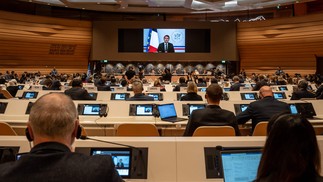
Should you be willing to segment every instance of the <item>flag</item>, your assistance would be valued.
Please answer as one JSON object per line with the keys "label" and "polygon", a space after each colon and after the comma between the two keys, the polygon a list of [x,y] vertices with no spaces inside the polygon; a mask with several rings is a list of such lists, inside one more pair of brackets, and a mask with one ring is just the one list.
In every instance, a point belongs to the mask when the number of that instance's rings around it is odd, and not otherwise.
{"label": "flag", "polygon": [[159,43],[158,34],[157,29],[150,29],[148,36],[147,45],[147,52],[157,52],[158,47]]}

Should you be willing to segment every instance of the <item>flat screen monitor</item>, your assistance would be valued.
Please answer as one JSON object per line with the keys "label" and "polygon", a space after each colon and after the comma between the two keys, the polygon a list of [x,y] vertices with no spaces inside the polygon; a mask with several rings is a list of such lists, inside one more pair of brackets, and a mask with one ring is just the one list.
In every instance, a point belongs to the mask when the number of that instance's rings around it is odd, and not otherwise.
{"label": "flat screen monitor", "polygon": [[18,90],[23,90],[25,85],[18,85]]}
{"label": "flat screen monitor", "polygon": [[6,110],[8,103],[4,102],[0,102],[0,114],[4,114]]}
{"label": "flat screen monitor", "polygon": [[316,117],[316,113],[312,104],[313,103],[296,103],[292,104],[289,104],[291,113],[294,114],[299,114],[306,118],[312,119],[315,115]]}
{"label": "flat screen monitor", "polygon": [[7,162],[14,161],[16,160],[16,156],[19,151],[20,147],[18,146],[0,146],[0,164],[3,163]]}
{"label": "flat screen monitor", "polygon": [[234,107],[236,115],[241,113],[242,112],[246,110],[249,105],[250,104],[234,104]]}
{"label": "flat screen monitor", "polygon": [[287,86],[278,86],[279,91],[288,91],[288,90]]}
{"label": "flat screen monitor", "polygon": [[185,93],[177,93],[177,100],[180,101],[182,96],[185,96],[187,94]]}
{"label": "flat screen monitor", "polygon": [[146,95],[153,97],[154,99],[154,101],[162,101],[163,99],[163,94],[161,93],[149,93]]}
{"label": "flat screen monitor", "polygon": [[128,93],[111,93],[111,100],[127,100],[129,98],[130,94]]}
{"label": "flat screen monitor", "polygon": [[131,164],[132,158],[131,160],[132,153],[131,149],[127,148],[91,148],[91,155],[110,155],[112,158],[115,165],[116,169],[121,177],[124,178],[130,178],[131,174],[130,175],[131,168]]}
{"label": "flat screen monitor", "polygon": [[89,92],[89,94],[95,101],[97,99],[97,95],[98,93],[93,92]]}
{"label": "flat screen monitor", "polygon": [[261,159],[262,154],[261,149],[257,150],[253,149],[255,150],[224,150],[220,152],[221,161],[221,165],[223,172],[223,176],[224,182],[230,182],[253,181],[256,179],[258,167]]}
{"label": "flat screen monitor", "polygon": [[244,100],[257,100],[258,96],[257,98],[257,93],[240,93],[241,95],[241,99]]}
{"label": "flat screen monitor", "polygon": [[291,114],[298,114],[298,110],[297,109],[296,104],[289,104]]}
{"label": "flat screen monitor", "polygon": [[86,104],[83,106],[83,110],[82,115],[99,115],[101,108],[100,104]]}
{"label": "flat screen monitor", "polygon": [[189,104],[189,114],[191,114],[194,110],[199,109],[203,109],[207,106],[204,104]]}
{"label": "flat screen monitor", "polygon": [[206,92],[207,87],[206,89],[206,87],[202,87],[198,88],[198,91],[201,92]]}
{"label": "flat screen monitor", "polygon": [[273,95],[275,99],[286,99],[286,95],[285,92],[274,92]]}
{"label": "flat screen monitor", "polygon": [[229,87],[225,87],[224,89],[223,87],[224,92],[226,92],[230,91],[230,88]]}
{"label": "flat screen monitor", "polygon": [[139,104],[141,105],[136,105],[136,110],[135,115],[138,116],[152,116],[153,114],[153,104]]}
{"label": "flat screen monitor", "polygon": [[28,91],[24,91],[26,92],[23,92],[22,98],[25,99],[36,99],[38,95],[38,92]]}

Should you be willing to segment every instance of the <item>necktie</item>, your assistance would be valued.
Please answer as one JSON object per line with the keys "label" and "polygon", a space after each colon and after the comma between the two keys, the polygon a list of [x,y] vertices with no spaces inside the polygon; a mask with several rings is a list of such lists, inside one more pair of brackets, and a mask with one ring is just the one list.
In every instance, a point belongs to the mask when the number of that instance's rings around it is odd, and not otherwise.
{"label": "necktie", "polygon": [[165,51],[168,51],[168,44],[166,42],[165,47]]}

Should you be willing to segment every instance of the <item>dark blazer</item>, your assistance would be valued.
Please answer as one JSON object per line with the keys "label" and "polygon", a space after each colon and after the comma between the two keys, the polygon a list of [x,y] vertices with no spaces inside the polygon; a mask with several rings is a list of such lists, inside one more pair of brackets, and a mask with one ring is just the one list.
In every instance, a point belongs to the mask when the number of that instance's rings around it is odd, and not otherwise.
{"label": "dark blazer", "polygon": [[70,181],[85,182],[108,182],[119,182],[123,181],[116,170],[111,156],[102,156],[98,155],[92,156],[87,156],[83,154],[71,152],[69,148],[62,144],[54,142],[48,142],[39,144],[32,148],[29,154],[25,154],[17,161],[4,163],[0,165],[0,177],[1,181],[12,182],[20,181],[29,182],[43,182],[47,181],[52,182]]}
{"label": "dark blazer", "polygon": [[138,94],[135,94],[132,98],[131,96],[128,100],[127,98],[127,101],[154,101],[154,98],[150,96],[146,95],[142,93]]}
{"label": "dark blazer", "polygon": [[231,126],[235,129],[236,135],[240,135],[240,133],[237,122],[236,118],[233,112],[227,110],[221,109],[221,107],[217,105],[209,105],[204,109],[200,109],[194,110],[190,116],[189,120],[186,127],[184,134],[184,136],[192,136],[196,128],[200,126]]}
{"label": "dark blazer", "polygon": [[94,98],[90,96],[86,89],[84,89],[80,87],[73,87],[69,89],[64,91],[64,93],[72,98],[72,100],[95,100]]}
{"label": "dark blazer", "polygon": [[[315,97],[318,97],[322,95],[323,91],[323,85],[320,85],[316,91],[315,93]],[[7,88],[8,88],[8,87],[7,86]]]}
{"label": "dark blazer", "polygon": [[[174,53],[175,51],[174,52],[174,48],[173,44],[168,42],[167,52],[170,53]],[[165,53],[165,49],[164,42],[162,43],[160,43],[157,50],[159,52]]]}
{"label": "dark blazer", "polygon": [[253,88],[252,90],[255,91],[259,91],[262,86],[268,85],[268,83],[264,80],[260,80],[262,81],[256,82],[256,84]]}
{"label": "dark blazer", "polygon": [[238,82],[236,83],[235,83],[230,87],[230,91],[240,91],[240,86],[242,85]]}
{"label": "dark blazer", "polygon": [[190,93],[188,93],[180,98],[181,101],[203,101],[202,97],[196,93],[194,92]]}
{"label": "dark blazer", "polygon": [[293,91],[292,96],[290,100],[300,100],[302,98],[315,98],[315,94],[312,93],[306,90],[300,90],[295,92],[294,93]]}
{"label": "dark blazer", "polygon": [[269,120],[273,115],[284,112],[290,112],[289,106],[287,103],[277,100],[273,97],[269,96],[257,101],[251,102],[245,111],[244,111],[237,115],[237,120],[239,124],[245,124],[248,120],[252,119],[252,132],[254,128],[259,122],[264,121],[269,121]]}

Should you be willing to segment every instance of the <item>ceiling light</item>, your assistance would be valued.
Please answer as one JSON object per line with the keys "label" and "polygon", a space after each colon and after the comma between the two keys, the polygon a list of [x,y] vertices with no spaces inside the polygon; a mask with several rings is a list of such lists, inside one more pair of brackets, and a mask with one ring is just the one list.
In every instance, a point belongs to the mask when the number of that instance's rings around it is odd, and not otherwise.
{"label": "ceiling light", "polygon": [[225,6],[236,6],[238,4],[237,0],[235,0],[231,1],[225,2]]}

